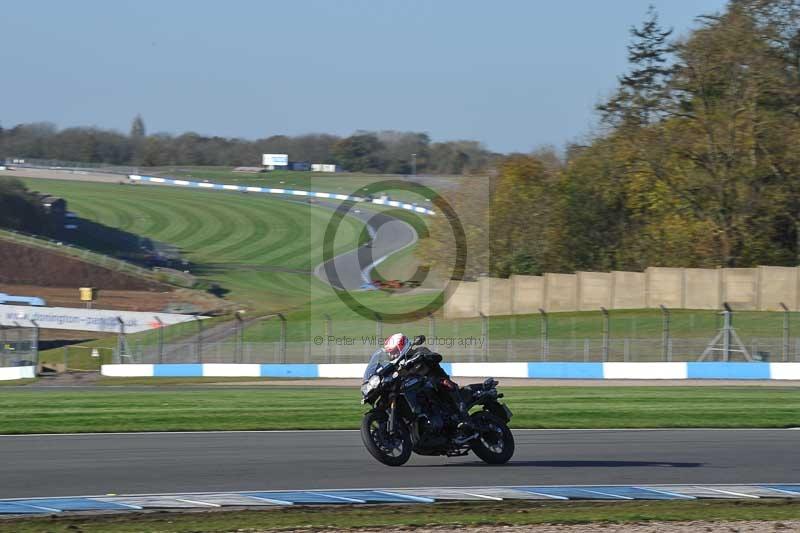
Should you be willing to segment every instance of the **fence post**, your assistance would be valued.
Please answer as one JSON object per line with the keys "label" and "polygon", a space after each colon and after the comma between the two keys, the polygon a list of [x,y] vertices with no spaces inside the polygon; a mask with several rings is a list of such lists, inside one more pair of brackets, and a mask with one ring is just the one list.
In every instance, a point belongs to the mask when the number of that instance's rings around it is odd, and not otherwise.
{"label": "fence post", "polygon": [[610,318],[608,310],[604,307],[600,307],[601,311],[603,315],[603,343],[602,350],[603,362],[607,362],[609,358],[609,349],[610,327]]}
{"label": "fence post", "polygon": [[277,315],[280,321],[280,355],[282,363],[286,363],[287,357],[287,319],[282,313],[278,313]]}
{"label": "fence post", "polygon": [[549,334],[548,313],[542,308],[538,308],[541,315],[541,350],[541,357],[543,361],[547,361],[549,353]]}
{"label": "fence post", "polygon": [[429,333],[428,337],[431,339],[435,339],[436,335],[436,325],[435,318],[432,313],[428,313],[429,325]]}
{"label": "fence post", "polygon": [[164,348],[164,325],[162,321],[158,316],[154,316],[155,321],[158,323],[158,362],[163,364]]}
{"label": "fence post", "polygon": [[379,313],[375,313],[376,335],[376,346],[383,342],[383,321],[381,316]]}
{"label": "fence post", "polygon": [[242,315],[243,311],[240,310],[235,312],[236,324],[236,340],[234,356],[234,363],[242,362],[243,356],[243,336],[244,332]]}
{"label": "fence post", "polygon": [[203,324],[201,319],[195,314],[195,318],[197,325],[198,329],[196,338],[197,358],[197,363],[202,363],[203,339]]}
{"label": "fence post", "polygon": [[488,356],[489,352],[488,345],[488,338],[489,334],[488,329],[488,317],[481,312],[480,314],[481,322],[482,353],[484,361],[488,363]]}
{"label": "fence post", "polygon": [[790,319],[788,307],[782,302],[780,302],[780,306],[783,308],[783,312],[782,351],[782,361],[788,361],[789,351],[789,340],[790,328],[789,319]]}
{"label": "fence post", "polygon": [[668,362],[671,358],[669,353],[670,335],[670,312],[668,308],[661,303],[660,308],[662,312],[662,322],[663,326],[662,337],[662,359]]}
{"label": "fence post", "polygon": [[724,321],[723,344],[723,360],[727,362],[730,358],[731,333],[732,323],[732,310],[726,301],[723,305],[724,306],[723,317]]}
{"label": "fence post", "polygon": [[331,363],[331,348],[330,339],[332,336],[332,320],[329,314],[323,314],[324,318],[325,352],[326,363]]}
{"label": "fence post", "polygon": [[39,330],[39,326],[35,320],[30,320],[33,325],[33,329],[31,341],[31,347],[33,354],[33,360],[36,367],[38,367],[39,357],[39,351],[38,347],[39,343],[39,336],[40,332]]}
{"label": "fence post", "polygon": [[125,349],[126,344],[124,322],[118,315],[117,320],[119,325],[119,329],[117,341],[117,355],[118,363],[122,363],[123,353]]}

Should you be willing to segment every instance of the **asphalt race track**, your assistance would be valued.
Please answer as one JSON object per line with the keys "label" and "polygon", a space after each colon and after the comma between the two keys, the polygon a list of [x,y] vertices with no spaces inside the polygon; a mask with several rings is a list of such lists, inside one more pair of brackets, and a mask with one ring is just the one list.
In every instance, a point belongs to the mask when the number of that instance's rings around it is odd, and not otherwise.
{"label": "asphalt race track", "polygon": [[391,468],[377,463],[365,452],[358,431],[163,433],[30,436],[0,436],[0,498],[148,493],[333,488],[393,488],[429,486],[604,484],[675,484],[793,483],[800,479],[800,430],[516,430],[517,451],[510,464],[498,467],[486,466],[472,455],[460,458],[414,457],[405,467]]}
{"label": "asphalt race track", "polygon": [[[319,265],[315,270],[315,275],[337,288],[350,290],[359,289],[369,278],[365,279],[362,275],[363,270],[371,270],[371,266],[376,262],[412,244],[417,241],[417,235],[412,226],[405,222],[384,214],[360,210],[357,214],[352,209],[349,214],[361,220],[372,228],[374,236],[371,243],[337,256],[325,263]],[[326,274],[326,265],[332,264],[335,278],[329,280]]]}

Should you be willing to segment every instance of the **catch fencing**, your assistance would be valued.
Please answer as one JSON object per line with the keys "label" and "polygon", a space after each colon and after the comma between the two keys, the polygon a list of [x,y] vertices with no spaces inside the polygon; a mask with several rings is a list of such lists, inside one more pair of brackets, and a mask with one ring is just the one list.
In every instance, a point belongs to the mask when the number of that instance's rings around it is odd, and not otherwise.
{"label": "catch fencing", "polygon": [[723,311],[670,311],[664,308],[661,312],[621,313],[541,314],[518,317],[442,320],[432,317],[408,324],[385,324],[381,322],[334,320],[292,322],[278,316],[216,326],[217,331],[198,329],[187,335],[166,338],[162,336],[118,343],[124,350],[113,355],[114,363],[356,363],[366,361],[382,344],[384,336],[400,330],[409,335],[426,334],[428,346],[451,362],[662,362],[729,361],[800,362],[800,336],[792,335],[792,325],[800,321],[800,313],[739,312]]}
{"label": "catch fencing", "polygon": [[[702,359],[702,355],[710,340],[681,338],[671,338],[664,354],[664,348],[659,339],[614,339],[605,344],[601,339],[579,339],[551,339],[544,349],[542,339],[519,339],[479,340],[473,345],[457,349],[435,348],[450,362],[662,362],[725,361],[748,360],[738,351],[731,350],[727,357],[721,350]],[[321,345],[308,341],[282,343],[276,342],[221,342],[207,343],[189,342],[164,345],[162,355],[157,346],[132,346],[129,351],[113,359],[119,363],[364,363],[376,349],[366,344],[361,346]],[[745,346],[753,361],[800,362],[800,337],[791,337],[788,348],[782,338],[754,338]]]}
{"label": "catch fencing", "polygon": [[38,361],[38,328],[14,327],[6,327],[0,326],[0,367],[29,366],[35,366]]}
{"label": "catch fencing", "polygon": [[[425,334],[429,347],[450,362],[662,362],[733,361],[800,362],[800,312],[763,312],[691,311],[662,309],[587,313],[540,313],[534,315],[448,320],[433,316],[402,324],[383,323],[379,320],[288,320],[280,314],[247,319],[242,314],[232,321],[220,318],[207,321],[198,320],[132,334],[118,333],[115,337],[87,345],[69,345],[48,353],[44,361],[62,363],[67,370],[98,370],[101,364],[122,363],[363,363],[381,346],[386,335],[401,331],[411,336]],[[18,365],[22,361],[37,361],[38,334],[35,328],[0,328],[0,366]]]}

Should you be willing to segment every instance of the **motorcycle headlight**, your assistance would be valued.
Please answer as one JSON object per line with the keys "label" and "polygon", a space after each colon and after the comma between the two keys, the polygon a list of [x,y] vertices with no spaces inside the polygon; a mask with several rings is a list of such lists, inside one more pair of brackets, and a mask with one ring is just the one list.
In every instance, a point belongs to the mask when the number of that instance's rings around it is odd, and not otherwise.
{"label": "motorcycle headlight", "polygon": [[366,396],[374,389],[380,385],[381,379],[379,376],[373,374],[367,382],[362,385],[361,389],[362,395]]}

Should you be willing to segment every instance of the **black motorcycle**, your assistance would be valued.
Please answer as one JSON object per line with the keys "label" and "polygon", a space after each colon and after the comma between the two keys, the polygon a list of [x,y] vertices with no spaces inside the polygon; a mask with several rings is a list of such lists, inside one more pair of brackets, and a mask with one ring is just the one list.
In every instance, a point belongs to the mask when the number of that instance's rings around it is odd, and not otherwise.
{"label": "black motorcycle", "polygon": [[366,369],[362,386],[362,403],[370,404],[373,408],[364,415],[361,427],[362,440],[370,454],[383,464],[399,467],[408,461],[412,452],[422,455],[464,456],[471,450],[487,464],[503,464],[510,460],[514,452],[514,438],[508,426],[512,414],[508,407],[498,401],[503,395],[496,390],[498,382],[491,378],[482,383],[461,387],[459,391],[468,411],[474,434],[466,437],[457,428],[459,420],[458,407],[445,397],[435,380],[425,375],[422,350],[413,348],[425,343],[424,335],[414,338],[412,348],[406,355],[394,360],[382,349],[373,354]]}

